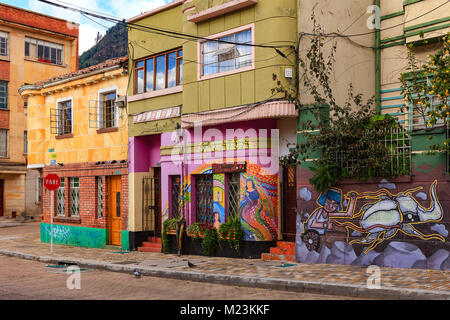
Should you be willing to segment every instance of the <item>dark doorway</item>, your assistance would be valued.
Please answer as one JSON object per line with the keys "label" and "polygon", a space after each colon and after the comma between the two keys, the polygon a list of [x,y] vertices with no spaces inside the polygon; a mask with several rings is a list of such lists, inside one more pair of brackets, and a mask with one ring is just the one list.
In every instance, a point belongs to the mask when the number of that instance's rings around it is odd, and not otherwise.
{"label": "dark doorway", "polygon": [[143,209],[142,207],[143,212],[142,219],[143,231],[153,231],[154,236],[159,237],[161,236],[162,223],[161,220],[161,172],[160,168],[154,168],[154,176],[144,177],[143,180]]}
{"label": "dark doorway", "polygon": [[291,166],[283,168],[283,181],[281,193],[282,205],[282,235],[284,241],[295,241],[296,233],[296,209],[297,205],[296,192],[296,166]]}

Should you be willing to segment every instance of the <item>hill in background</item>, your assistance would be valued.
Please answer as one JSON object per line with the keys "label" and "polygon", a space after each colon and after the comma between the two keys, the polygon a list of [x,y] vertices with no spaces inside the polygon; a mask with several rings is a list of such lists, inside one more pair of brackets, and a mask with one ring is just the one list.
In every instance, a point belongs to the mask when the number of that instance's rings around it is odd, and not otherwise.
{"label": "hill in background", "polygon": [[106,31],[105,36],[94,46],[88,50],[83,53],[79,58],[79,69],[81,69],[92,66],[113,58],[123,57],[127,55],[128,39],[128,34],[127,27],[121,24],[117,24]]}

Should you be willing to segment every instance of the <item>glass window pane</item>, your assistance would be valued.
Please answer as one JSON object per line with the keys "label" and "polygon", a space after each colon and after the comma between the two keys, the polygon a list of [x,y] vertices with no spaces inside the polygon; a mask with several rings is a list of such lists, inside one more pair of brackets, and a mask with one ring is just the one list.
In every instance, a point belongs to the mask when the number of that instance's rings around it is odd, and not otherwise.
{"label": "glass window pane", "polygon": [[203,47],[202,53],[203,52],[205,54],[217,51],[218,45],[219,44],[215,41],[207,41],[209,42],[205,42],[202,47]]}
{"label": "glass window pane", "polygon": [[140,61],[136,63],[136,68],[140,68],[144,67],[144,61]]}
{"label": "glass window pane", "polygon": [[156,90],[164,89],[165,88],[166,74],[166,56],[160,56],[156,58]]}
{"label": "glass window pane", "polygon": [[176,64],[177,66],[176,54],[175,52],[168,54],[168,88],[176,86]]}
{"label": "glass window pane", "polygon": [[146,91],[153,91],[154,89],[154,83],[153,85],[154,77],[154,59],[152,58],[153,59],[148,59],[146,62]]}
{"label": "glass window pane", "polygon": [[141,70],[137,71],[137,93],[143,93],[144,91],[144,70]]}
{"label": "glass window pane", "polygon": [[252,39],[251,34],[251,30],[247,30],[236,34],[236,41],[234,42],[241,43],[251,43]]}
{"label": "glass window pane", "polygon": [[212,53],[204,55],[203,63],[204,65],[203,69],[203,73],[204,75],[213,74],[218,72],[218,65],[217,60],[218,62],[218,57],[213,54],[215,53]]}
{"label": "glass window pane", "polygon": [[183,82],[183,59],[180,59],[179,62],[179,84],[182,84]]}

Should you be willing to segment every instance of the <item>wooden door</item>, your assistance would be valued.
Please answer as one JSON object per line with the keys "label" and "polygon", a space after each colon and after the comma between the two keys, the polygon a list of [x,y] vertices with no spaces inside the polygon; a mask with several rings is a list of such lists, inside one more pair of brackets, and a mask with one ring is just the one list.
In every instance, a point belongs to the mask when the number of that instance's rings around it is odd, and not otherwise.
{"label": "wooden door", "polygon": [[297,209],[296,192],[296,167],[285,167],[283,170],[282,202],[283,201],[282,233],[284,241],[295,241],[296,233],[296,213]]}
{"label": "wooden door", "polygon": [[122,218],[121,203],[121,176],[114,176],[109,178],[109,211],[111,219],[110,220],[110,228],[109,232],[111,245],[121,245]]}

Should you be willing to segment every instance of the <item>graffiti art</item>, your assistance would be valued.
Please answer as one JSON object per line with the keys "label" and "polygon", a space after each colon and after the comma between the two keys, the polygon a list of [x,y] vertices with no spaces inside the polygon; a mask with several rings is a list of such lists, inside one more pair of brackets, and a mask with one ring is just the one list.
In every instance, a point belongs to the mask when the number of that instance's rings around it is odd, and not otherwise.
{"label": "graffiti art", "polygon": [[[353,191],[343,197],[350,201],[344,211],[342,205],[342,190],[335,188],[331,189],[319,196],[317,203],[320,207],[315,210],[303,224],[302,239],[309,251],[319,251],[321,238],[326,232],[346,232],[346,242],[350,244],[361,244],[365,246],[364,254],[368,253],[386,240],[394,238],[400,232],[408,236],[416,237],[425,240],[437,240],[445,242],[445,238],[439,233],[425,234],[417,229],[415,225],[433,222],[440,222],[443,217],[443,210],[437,196],[437,180],[431,184],[429,191],[431,203],[428,208],[423,207],[412,195],[423,188],[419,187],[394,194],[385,188],[372,192],[357,193]],[[355,213],[356,202],[360,199],[364,200],[364,204],[359,211]],[[361,238],[350,240],[350,235],[361,234]]]}

